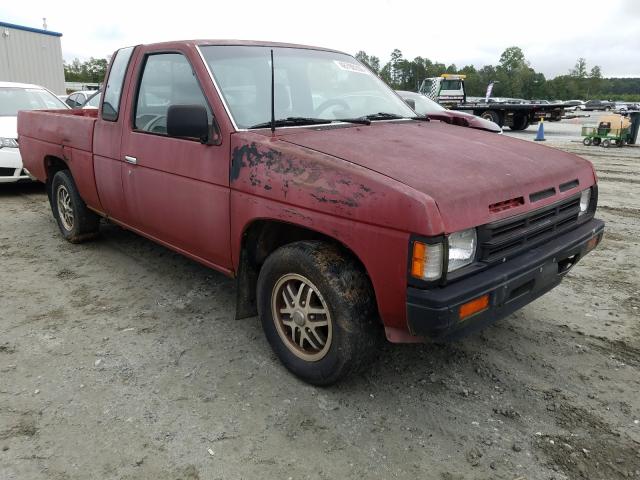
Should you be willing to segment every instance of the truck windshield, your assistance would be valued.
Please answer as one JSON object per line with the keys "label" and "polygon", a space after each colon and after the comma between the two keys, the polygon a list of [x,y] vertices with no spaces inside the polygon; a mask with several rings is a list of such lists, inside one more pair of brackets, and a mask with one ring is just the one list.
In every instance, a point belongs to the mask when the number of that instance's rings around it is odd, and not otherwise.
{"label": "truck windshield", "polygon": [[271,117],[271,76],[270,51],[273,47],[274,61],[274,99],[276,119],[297,118],[311,118],[333,120],[344,118],[358,118],[383,112],[400,118],[415,116],[414,112],[385,84],[369,70],[349,55],[333,52],[309,49],[259,46],[201,46],[201,51],[223,96],[237,127],[243,129],[268,122]]}
{"label": "truck windshield", "polygon": [[65,104],[54,95],[44,89],[26,88],[0,87],[0,116],[17,116],[19,110],[56,109],[68,108]]}
{"label": "truck windshield", "polygon": [[440,89],[443,90],[461,90],[462,88],[462,84],[460,80],[442,80],[441,82]]}

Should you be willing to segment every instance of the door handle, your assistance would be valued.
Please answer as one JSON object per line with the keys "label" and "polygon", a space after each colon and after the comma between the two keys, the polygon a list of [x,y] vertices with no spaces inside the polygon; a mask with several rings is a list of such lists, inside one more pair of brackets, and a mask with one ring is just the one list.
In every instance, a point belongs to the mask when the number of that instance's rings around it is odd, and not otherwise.
{"label": "door handle", "polygon": [[124,160],[128,163],[136,165],[137,163],[137,158],[135,157],[125,155]]}

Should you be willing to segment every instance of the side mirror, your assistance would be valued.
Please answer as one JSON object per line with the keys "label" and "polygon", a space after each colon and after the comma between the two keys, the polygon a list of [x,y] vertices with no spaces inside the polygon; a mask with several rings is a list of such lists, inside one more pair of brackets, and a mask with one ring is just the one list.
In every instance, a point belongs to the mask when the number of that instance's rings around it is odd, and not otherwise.
{"label": "side mirror", "polygon": [[172,137],[184,137],[200,139],[204,143],[208,140],[209,134],[209,128],[207,111],[205,107],[201,105],[173,105],[168,108],[167,117],[167,134]]}
{"label": "side mirror", "polygon": [[411,108],[412,108],[414,111],[416,106],[415,104],[415,100],[406,98],[408,99],[404,99],[405,103]]}

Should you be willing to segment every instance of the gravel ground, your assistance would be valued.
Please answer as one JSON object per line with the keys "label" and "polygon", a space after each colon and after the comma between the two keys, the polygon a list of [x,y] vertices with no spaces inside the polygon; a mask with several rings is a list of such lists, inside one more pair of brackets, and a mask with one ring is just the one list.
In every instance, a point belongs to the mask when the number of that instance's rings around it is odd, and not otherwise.
{"label": "gravel ground", "polygon": [[[233,281],[113,225],[104,225],[100,239],[83,245],[69,245],[59,235],[42,189],[36,185],[0,186],[0,310],[0,479],[264,479],[552,479],[640,479],[640,280],[640,147],[607,150],[571,142],[571,135],[554,135],[552,130],[568,124],[545,124],[550,145],[577,152],[594,163],[600,176],[600,216],[608,223],[604,242],[576,267],[561,286],[515,314],[469,339],[447,345],[387,345],[366,374],[325,390],[311,387],[288,375],[270,351],[256,319],[237,321],[233,318],[234,286]],[[534,127],[514,135],[532,139]]]}

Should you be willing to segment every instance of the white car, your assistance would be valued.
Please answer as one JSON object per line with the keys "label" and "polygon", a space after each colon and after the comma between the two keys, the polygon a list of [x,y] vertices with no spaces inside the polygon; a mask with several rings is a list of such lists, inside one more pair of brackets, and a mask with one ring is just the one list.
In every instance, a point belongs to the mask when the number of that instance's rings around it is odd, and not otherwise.
{"label": "white car", "polygon": [[565,107],[565,111],[576,111],[580,110],[581,111],[585,109],[585,102],[581,100],[569,100],[565,102],[564,103]]}
{"label": "white car", "polygon": [[69,94],[65,100],[65,103],[70,107],[75,109],[78,108],[82,108],[86,104],[87,100],[93,96],[96,92],[96,90],[88,90],[84,91],[79,91]]}
{"label": "white car", "polygon": [[613,109],[614,113],[617,113],[622,114],[627,113],[629,109],[629,105],[627,103],[621,102],[615,102]]}
{"label": "white car", "polygon": [[98,109],[100,104],[101,96],[101,90],[97,90],[99,91],[94,91],[94,94],[88,98],[81,108],[84,109]]}
{"label": "white car", "polygon": [[36,85],[8,82],[0,82],[0,183],[10,183],[30,179],[23,169],[22,161],[18,147],[17,130],[17,115],[19,110],[58,109],[69,109],[67,105],[47,89]]}

